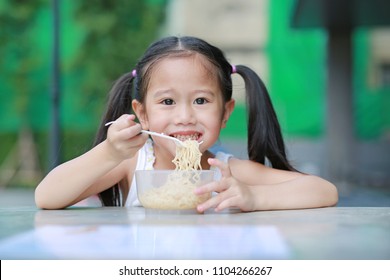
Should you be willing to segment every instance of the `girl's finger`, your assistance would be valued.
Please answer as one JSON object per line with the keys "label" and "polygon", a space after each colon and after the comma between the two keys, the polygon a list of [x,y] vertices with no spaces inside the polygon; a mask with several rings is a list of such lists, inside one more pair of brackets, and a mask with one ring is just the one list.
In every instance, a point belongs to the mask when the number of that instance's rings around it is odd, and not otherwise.
{"label": "girl's finger", "polygon": [[199,212],[203,212],[210,208],[214,207],[216,208],[224,202],[222,201],[228,200],[230,197],[230,195],[228,191],[224,191],[226,192],[222,192],[216,195],[211,197],[210,199],[199,205],[198,205],[197,209]]}
{"label": "girl's finger", "polygon": [[209,157],[208,162],[211,165],[209,166],[214,166],[220,169],[222,177],[230,177],[231,175],[230,169],[228,163],[223,162],[215,158],[210,158]]}
{"label": "girl's finger", "polygon": [[221,211],[228,208],[236,206],[236,199],[234,197],[230,197],[226,199],[221,201],[215,208],[215,211]]}
{"label": "girl's finger", "polygon": [[226,190],[227,186],[219,181],[215,181],[195,188],[194,193],[198,195],[201,195],[212,192],[220,192]]}
{"label": "girl's finger", "polygon": [[134,114],[124,114],[114,121],[114,122],[109,126],[114,128],[117,130],[121,130],[134,124],[135,116]]}
{"label": "girl's finger", "polygon": [[136,136],[140,135],[141,133],[142,128],[140,124],[136,123],[135,122],[132,126],[123,128],[117,132],[118,138],[123,140],[127,140]]}
{"label": "girl's finger", "polygon": [[199,212],[203,212],[210,208],[214,207],[220,203],[218,195],[216,196],[214,196],[209,199],[201,204],[200,203],[197,207],[197,211]]}

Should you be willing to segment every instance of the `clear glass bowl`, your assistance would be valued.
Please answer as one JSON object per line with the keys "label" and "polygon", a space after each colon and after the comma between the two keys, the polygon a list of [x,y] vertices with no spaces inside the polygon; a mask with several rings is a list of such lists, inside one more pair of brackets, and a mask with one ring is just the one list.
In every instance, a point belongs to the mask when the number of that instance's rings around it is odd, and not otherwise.
{"label": "clear glass bowl", "polygon": [[193,193],[195,188],[213,181],[214,177],[214,171],[207,170],[187,171],[163,170],[136,170],[135,176],[137,187],[138,198],[143,207],[150,209],[171,210],[178,210],[195,209],[197,205],[205,201],[211,197],[211,192],[200,196]]}

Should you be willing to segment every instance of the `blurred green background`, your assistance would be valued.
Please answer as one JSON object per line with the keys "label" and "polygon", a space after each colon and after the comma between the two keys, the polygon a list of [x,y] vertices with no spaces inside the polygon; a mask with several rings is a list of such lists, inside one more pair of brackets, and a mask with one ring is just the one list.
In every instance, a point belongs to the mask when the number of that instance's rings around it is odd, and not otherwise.
{"label": "blurred green background", "polygon": [[[170,0],[118,0],[114,1],[96,0],[87,1],[63,0],[61,4],[60,29],[61,91],[61,161],[69,160],[90,148],[104,107],[108,91],[113,81],[125,72],[131,71],[138,58],[152,41],[166,34],[164,27]],[[52,63],[52,37],[53,33],[52,2],[48,0],[0,0],[0,168],[8,172],[1,172],[0,184],[34,186],[49,169],[48,156],[50,122]],[[268,1],[268,41],[263,51],[268,58],[269,66],[269,79],[267,83],[277,112],[287,139],[301,138],[318,139],[324,138],[326,77],[326,33],[322,30],[297,31],[289,27],[293,0],[283,1]],[[368,79],[370,68],[370,30],[360,29],[354,33],[354,77],[353,81],[355,130],[356,137],[364,141],[389,138],[390,115],[387,111],[390,104],[390,86],[373,86]],[[245,140],[246,130],[243,124],[245,118],[245,106],[239,101],[228,126],[222,133],[222,138]],[[20,144],[27,145],[31,155],[37,162],[35,175],[26,180],[16,176],[21,165]]]}
{"label": "blurred green background", "polygon": [[[159,28],[164,20],[166,1],[155,0],[143,1],[134,0],[106,1],[95,0],[88,1],[60,0],[60,44],[61,78],[60,82],[61,106],[61,161],[70,159],[90,148],[102,113],[108,91],[113,81],[125,72],[130,71],[147,46],[159,35]],[[53,27],[52,2],[48,0],[14,1],[0,0],[0,53],[2,58],[0,64],[0,167],[7,168],[4,164],[17,167],[15,162],[17,143],[21,131],[32,134],[36,146],[40,169],[45,172],[49,166],[48,159],[49,133],[51,118],[51,106]],[[23,184],[29,182],[21,182],[15,177],[16,183]]]}

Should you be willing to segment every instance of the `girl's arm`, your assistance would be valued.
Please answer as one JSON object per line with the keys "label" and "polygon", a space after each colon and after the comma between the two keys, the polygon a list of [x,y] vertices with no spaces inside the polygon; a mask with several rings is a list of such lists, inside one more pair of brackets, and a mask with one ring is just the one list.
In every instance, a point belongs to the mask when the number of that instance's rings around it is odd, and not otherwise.
{"label": "girl's arm", "polygon": [[129,166],[137,152],[144,144],[148,136],[143,134],[139,134],[141,129],[140,125],[134,122],[134,117],[129,115],[120,117],[117,122],[110,127],[108,132],[107,139],[86,153],[55,168],[43,179],[37,187],[35,193],[35,200],[37,207],[48,209],[57,209],[66,207],[78,202],[85,198],[98,193],[108,188],[126,177],[129,171]]}
{"label": "girl's arm", "polygon": [[[107,142],[103,142],[86,153],[55,168],[40,182],[35,191],[35,200],[37,207],[47,209],[57,209],[66,207],[76,203],[89,196],[100,192],[117,182],[115,179],[116,176],[123,176],[120,166],[120,162],[112,159],[108,151]],[[112,175],[101,180],[100,179],[104,175],[111,171]]]}
{"label": "girl's arm", "polygon": [[333,206],[338,202],[338,196],[336,187],[329,182],[316,176],[302,174],[297,172],[286,171],[274,169],[251,161],[246,161],[235,159],[231,159],[227,165],[215,159],[210,159],[209,163],[220,168],[222,175],[221,181],[208,184],[197,190],[198,194],[210,191],[217,191],[219,194],[202,204],[198,206],[198,211],[202,212],[211,207],[215,207],[216,211],[231,207],[236,207],[244,211],[314,208],[320,207]]}

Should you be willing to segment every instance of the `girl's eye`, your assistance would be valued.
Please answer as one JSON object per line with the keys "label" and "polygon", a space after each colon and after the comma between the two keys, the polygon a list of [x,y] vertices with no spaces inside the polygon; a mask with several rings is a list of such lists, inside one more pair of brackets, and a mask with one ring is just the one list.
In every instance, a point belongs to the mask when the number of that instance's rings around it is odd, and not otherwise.
{"label": "girl's eye", "polygon": [[207,100],[204,98],[197,98],[194,103],[198,105],[201,105],[207,103]]}
{"label": "girl's eye", "polygon": [[175,102],[171,99],[165,99],[161,102],[165,105],[173,105],[174,103]]}

